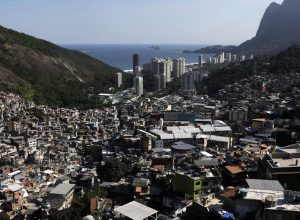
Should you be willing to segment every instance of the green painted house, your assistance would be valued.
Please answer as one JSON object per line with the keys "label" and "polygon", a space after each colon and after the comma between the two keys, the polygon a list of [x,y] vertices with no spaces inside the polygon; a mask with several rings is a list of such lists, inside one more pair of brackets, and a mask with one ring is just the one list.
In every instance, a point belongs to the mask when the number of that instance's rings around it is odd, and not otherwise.
{"label": "green painted house", "polygon": [[186,194],[190,196],[195,200],[199,199],[199,195],[200,193],[205,187],[203,189],[203,179],[200,177],[193,177],[190,175],[182,173],[176,172],[175,176],[173,180],[173,181],[175,192],[183,194]]}

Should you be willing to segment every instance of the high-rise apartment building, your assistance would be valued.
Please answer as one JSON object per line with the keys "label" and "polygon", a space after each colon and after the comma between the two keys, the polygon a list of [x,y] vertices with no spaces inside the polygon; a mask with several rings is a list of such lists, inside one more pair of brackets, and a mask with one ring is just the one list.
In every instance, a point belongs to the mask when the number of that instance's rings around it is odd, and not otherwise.
{"label": "high-rise apartment building", "polygon": [[151,70],[151,74],[155,75],[159,75],[160,73],[160,59],[158,58],[153,58],[152,57],[150,66]]}
{"label": "high-rise apartment building", "polygon": [[137,74],[134,78],[134,90],[136,95],[139,96],[143,95],[143,78],[142,76],[138,74],[138,76]]}
{"label": "high-rise apartment building", "polygon": [[156,58],[152,58],[151,63],[151,74],[160,76],[159,77],[160,85],[160,89],[162,89],[166,87],[166,83],[171,81],[172,62],[173,61],[169,58],[164,59]]}
{"label": "high-rise apartment building", "polygon": [[122,85],[122,74],[123,73],[120,72],[116,73],[117,79],[117,86],[119,89]]}
{"label": "high-rise apartment building", "polygon": [[166,58],[164,62],[166,63],[165,68],[166,78],[166,82],[171,82],[171,75],[173,68],[173,62],[171,58]]}
{"label": "high-rise apartment building", "polygon": [[232,60],[232,54],[231,53],[227,53],[226,52],[225,57],[226,62],[231,62]]}
{"label": "high-rise apartment building", "polygon": [[246,60],[246,59],[245,55],[241,55],[240,58],[240,60],[241,62]]}
{"label": "high-rise apartment building", "polygon": [[160,75],[156,74],[155,76],[154,74],[154,79],[155,83],[154,81],[155,87],[156,90],[160,90],[161,88]]}
{"label": "high-rise apartment building", "polygon": [[202,67],[202,65],[204,61],[204,57],[205,56],[201,55],[199,57],[198,63],[199,67]]}
{"label": "high-rise apartment building", "polygon": [[133,54],[133,69],[132,67],[133,71],[135,70],[138,65],[139,67],[139,54]]}
{"label": "high-rise apartment building", "polygon": [[200,72],[194,71],[190,71],[185,73],[180,77],[180,80],[181,86],[180,93],[184,95],[189,96],[196,94],[196,83],[200,83],[202,80],[202,76]]}
{"label": "high-rise apartment building", "polygon": [[237,55],[235,53],[232,58],[232,61],[235,62],[237,61]]}
{"label": "high-rise apartment building", "polygon": [[225,55],[223,51],[222,53],[221,53],[217,56],[218,60],[218,63],[224,63],[225,59]]}
{"label": "high-rise apartment building", "polygon": [[173,62],[173,77],[176,78],[180,77],[185,71],[185,59],[183,58],[176,58],[178,59],[174,59]]}

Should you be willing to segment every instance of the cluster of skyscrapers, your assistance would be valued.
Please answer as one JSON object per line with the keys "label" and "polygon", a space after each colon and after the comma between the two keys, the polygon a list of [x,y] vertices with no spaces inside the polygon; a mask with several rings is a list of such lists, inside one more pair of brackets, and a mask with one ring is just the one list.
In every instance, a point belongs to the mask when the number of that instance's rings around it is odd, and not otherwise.
{"label": "cluster of skyscrapers", "polygon": [[171,82],[173,78],[179,78],[185,71],[185,67],[186,63],[184,58],[178,58],[174,59],[168,58],[152,58],[150,63],[147,63],[143,65],[143,70],[153,75],[155,80],[155,86],[156,90],[164,89],[166,87],[166,83]]}
{"label": "cluster of skyscrapers", "polygon": [[[186,60],[183,58],[178,58],[174,59],[168,58],[152,58],[150,62],[143,64],[143,71],[154,76],[155,84],[155,91],[160,90],[166,88],[166,84],[176,78],[180,78],[181,87],[179,92],[186,94],[194,93],[196,89],[195,82],[199,82],[202,78],[201,74],[198,71],[186,70]],[[139,62],[139,55],[134,53],[133,58],[133,63],[134,83],[133,81],[134,87],[134,91],[137,96],[141,96],[143,93],[143,78],[141,74],[141,68]],[[203,55],[199,55],[199,66],[203,65]]]}
{"label": "cluster of skyscrapers", "polygon": [[[143,64],[143,72],[153,75],[155,83],[155,91],[160,90],[166,88],[167,83],[172,81],[173,79],[180,78],[180,88],[179,92],[186,96],[190,96],[196,94],[196,84],[202,81],[203,75],[200,71],[186,70],[186,60],[183,58],[178,58],[174,59],[168,58],[159,58],[155,57],[148,63]],[[141,96],[143,93],[143,78],[141,74],[142,67],[141,69],[140,63],[139,54],[133,54],[133,59],[134,87],[134,91],[137,96]],[[244,54],[239,56],[235,54],[221,52],[223,53],[218,54],[215,56],[207,58],[206,63],[209,64],[219,64],[233,62],[240,62],[246,60],[246,57]],[[205,61],[204,55],[200,55],[198,61],[199,69]],[[253,54],[247,58],[248,59],[253,59]]]}
{"label": "cluster of skyscrapers", "polygon": [[215,56],[207,58],[206,63],[209,64],[221,64],[227,62],[241,62],[246,60],[247,59],[253,59],[254,57],[255,56],[251,55],[248,57],[247,57],[244,55],[239,55],[239,56],[235,54],[229,53],[225,53],[223,52]]}

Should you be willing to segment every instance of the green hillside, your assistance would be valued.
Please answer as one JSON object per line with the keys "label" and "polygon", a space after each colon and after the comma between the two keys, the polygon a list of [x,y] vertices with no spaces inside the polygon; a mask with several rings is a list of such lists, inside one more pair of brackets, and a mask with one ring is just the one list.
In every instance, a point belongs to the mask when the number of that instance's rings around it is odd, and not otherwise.
{"label": "green hillside", "polygon": [[[0,26],[0,89],[17,92],[26,98],[31,99],[40,104],[46,104],[55,106],[74,107],[85,108],[102,106],[102,102],[94,95],[100,92],[106,91],[110,87],[115,87],[116,83],[115,73],[119,72],[120,70],[110,66],[87,55],[77,51],[68,50],[46,41],[35,38]],[[126,87],[127,76],[124,74],[124,81]]]}
{"label": "green hillside", "polygon": [[294,45],[288,49],[276,55],[271,56],[265,56],[257,57],[252,60],[247,60],[238,64],[231,64],[225,67],[218,69],[210,74],[208,78],[205,79],[203,83],[205,86],[208,93],[213,96],[217,94],[219,89],[224,89],[225,85],[232,84],[240,80],[245,79],[251,76],[255,73],[259,75],[262,74],[283,74],[293,72],[300,72],[300,46]]}

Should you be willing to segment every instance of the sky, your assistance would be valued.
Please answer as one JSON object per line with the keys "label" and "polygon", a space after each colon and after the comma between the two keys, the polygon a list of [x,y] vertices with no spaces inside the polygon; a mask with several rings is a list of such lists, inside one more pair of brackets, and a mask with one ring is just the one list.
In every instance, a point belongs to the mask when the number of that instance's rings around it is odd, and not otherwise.
{"label": "sky", "polygon": [[141,44],[145,43],[154,44],[232,44],[236,45],[255,36],[261,19],[265,10],[271,2],[276,2],[281,4],[283,0],[0,0],[0,25],[60,44]]}

